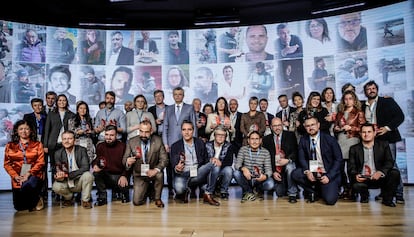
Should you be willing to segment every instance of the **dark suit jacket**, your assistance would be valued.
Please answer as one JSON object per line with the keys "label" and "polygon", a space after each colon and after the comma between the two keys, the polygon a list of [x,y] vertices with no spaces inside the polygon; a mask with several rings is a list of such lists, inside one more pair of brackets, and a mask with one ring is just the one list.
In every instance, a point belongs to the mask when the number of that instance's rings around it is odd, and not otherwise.
{"label": "dark suit jacket", "polygon": [[[296,162],[298,153],[298,148],[296,136],[294,132],[287,131],[283,131],[282,133],[281,148],[285,154],[285,158],[292,160],[292,162]],[[276,165],[275,160],[276,150],[274,138],[274,134],[273,133],[268,135],[263,138],[262,146],[268,150],[270,154],[271,158],[272,169],[274,173],[276,170]]]}
{"label": "dark suit jacket", "polygon": [[[163,172],[163,169],[167,166],[168,162],[168,156],[161,138],[156,135],[152,135],[150,141],[150,147],[148,151],[146,159],[151,169],[157,168]],[[141,140],[139,136],[130,139],[127,144],[126,150],[123,157],[123,164],[125,165],[127,159],[133,151],[135,151],[137,147],[141,147]],[[143,164],[143,159],[138,159],[132,167],[134,177],[135,176],[141,176],[141,164]]]}
{"label": "dark suit jacket", "polygon": [[[196,155],[197,155],[198,167],[200,167],[205,164],[209,162],[209,159],[207,151],[204,143],[201,139],[194,137],[193,136]],[[175,170],[174,168],[178,163],[180,160],[180,153],[185,152],[184,142],[183,139],[181,139],[172,144],[170,154],[170,161],[171,167],[174,171]]]}
{"label": "dark suit jacket", "polygon": [[[296,111],[296,108],[289,106],[288,107],[288,111],[289,115],[288,113],[288,118],[287,118],[289,122],[290,117],[290,114]],[[282,115],[283,110],[281,110],[275,114],[275,116],[283,120]]]}
{"label": "dark suit jacket", "polygon": [[[341,175],[340,170],[341,164],[343,159],[341,150],[337,140],[333,137],[326,133],[320,132],[320,146],[322,158],[326,172],[326,174],[330,180],[332,180],[339,178],[339,180]],[[309,160],[311,160],[310,142],[310,138],[309,134],[301,137],[299,144],[298,157],[298,163],[297,161],[298,168],[302,168],[304,171],[309,169]]]}
{"label": "dark suit jacket", "polygon": [[65,113],[63,121],[63,125],[60,117],[59,112],[50,112],[47,117],[45,127],[45,132],[43,137],[43,141],[44,147],[45,147],[52,150],[55,149],[61,127],[64,126],[64,130],[68,130],[68,123],[69,119],[73,118],[75,115],[74,113],[68,110]]}
{"label": "dark suit jacket", "polygon": [[[71,179],[76,179],[80,177],[84,172],[89,172],[90,168],[89,157],[88,157],[86,148],[83,147],[78,145],[74,145],[74,151],[76,163],[79,169],[75,171],[70,172],[68,176]],[[55,152],[54,159],[55,157],[55,163],[57,166],[61,164],[69,164],[67,154],[65,148],[61,147],[63,148],[61,148]]]}
{"label": "dark suit jacket", "polygon": [[[28,122],[28,123],[32,128],[38,135],[38,131],[37,120],[33,111],[32,113],[24,114],[23,119],[24,120]],[[45,132],[45,125],[47,116],[46,113],[42,112],[41,113],[41,117],[42,115],[40,122],[41,132],[42,138],[41,140],[43,144],[44,137],[43,136]]]}
{"label": "dark suit jacket", "polygon": [[133,65],[134,63],[134,52],[132,49],[122,46],[120,50],[116,64],[117,65]]}
{"label": "dark suit jacket", "polygon": [[[401,141],[401,136],[399,132],[398,128],[404,121],[405,117],[403,112],[400,107],[393,98],[378,97],[378,101],[376,107],[376,115],[378,128],[379,127],[387,126],[392,130],[381,136],[378,136],[378,139],[385,140],[390,143],[394,143],[400,141]],[[365,112],[366,106],[364,101],[362,101],[362,111]]]}
{"label": "dark suit jacket", "polygon": [[[154,40],[150,40],[149,43],[149,52],[154,52],[152,53],[158,54],[159,52],[155,41]],[[136,41],[137,54],[139,54],[140,50],[142,50],[144,47],[144,41],[141,39]]]}
{"label": "dark suit jacket", "polygon": [[[394,167],[394,162],[388,142],[376,139],[374,143],[374,148],[373,146],[375,169],[378,171],[380,171],[386,175],[387,175],[388,171]],[[356,182],[355,176],[361,173],[364,165],[364,150],[363,145],[360,141],[360,143],[356,144],[351,147],[349,151],[348,172],[349,177],[352,183]]]}
{"label": "dark suit jacket", "polygon": [[[175,104],[170,105],[166,107],[164,116],[163,129],[162,139],[164,144],[168,144],[170,146],[175,142],[182,138],[181,133],[181,125],[184,120],[188,120],[192,122],[195,128],[197,127],[196,124],[195,112],[193,106],[189,104],[183,103],[179,119],[177,120],[175,114]],[[198,137],[197,129],[195,129],[193,136]]]}

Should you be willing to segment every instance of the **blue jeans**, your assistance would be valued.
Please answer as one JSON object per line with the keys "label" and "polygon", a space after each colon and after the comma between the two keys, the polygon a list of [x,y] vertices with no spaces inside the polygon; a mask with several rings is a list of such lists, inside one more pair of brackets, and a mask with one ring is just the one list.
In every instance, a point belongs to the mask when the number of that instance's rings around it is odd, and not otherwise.
{"label": "blue jeans", "polygon": [[231,166],[227,166],[223,168],[222,168],[219,175],[220,176],[222,177],[221,185],[220,189],[220,193],[227,193],[228,195],[228,188],[233,177],[233,170]]}
{"label": "blue jeans", "polygon": [[190,171],[186,171],[181,173],[174,173],[174,179],[173,183],[176,194],[180,195],[185,193],[189,188],[199,186],[207,183],[205,190],[208,195],[214,192],[215,187],[217,179],[220,173],[220,167],[215,166],[210,162],[203,165],[197,169],[197,177],[190,177]]}
{"label": "blue jeans", "polygon": [[247,180],[246,178],[241,171],[237,170],[233,172],[233,175],[237,183],[241,186],[243,194],[244,193],[251,193],[253,192],[253,188],[256,188],[258,192],[269,191],[273,189],[274,185],[274,181],[273,179],[269,177],[269,178],[262,182],[255,179]]}
{"label": "blue jeans", "polygon": [[[396,158],[396,143],[389,143],[390,151],[391,149],[392,156],[394,160],[394,168],[395,168],[399,171],[401,170],[398,167],[398,166]],[[399,183],[397,187],[396,196],[401,197],[403,197],[403,185],[402,178],[401,176]]]}
{"label": "blue jeans", "polygon": [[296,168],[296,166],[294,162],[289,162],[285,167],[285,168],[281,175],[282,175],[282,181],[278,181],[274,180],[275,184],[274,185],[274,190],[275,190],[278,197],[281,197],[286,195],[286,188],[287,190],[287,195],[290,196],[295,196],[297,195],[298,189],[296,182],[292,179],[292,173]]}

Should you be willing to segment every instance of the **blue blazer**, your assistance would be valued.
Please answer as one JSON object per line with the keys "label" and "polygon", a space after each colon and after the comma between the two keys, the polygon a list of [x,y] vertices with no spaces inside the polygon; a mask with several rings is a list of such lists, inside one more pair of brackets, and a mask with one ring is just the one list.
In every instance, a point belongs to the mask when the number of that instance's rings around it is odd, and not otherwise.
{"label": "blue blazer", "polygon": [[[341,177],[341,171],[340,173],[341,165],[343,159],[341,150],[339,145],[336,139],[328,134],[324,133],[325,132],[320,132],[320,146],[322,158],[326,172],[326,174],[330,180],[333,180]],[[306,135],[301,137],[299,144],[298,159],[297,165],[304,170],[309,170],[309,160],[311,160],[310,141],[310,135]]]}
{"label": "blue blazer", "polygon": [[[194,144],[198,163],[198,167],[200,167],[205,164],[209,162],[209,159],[208,155],[207,150],[204,143],[201,139],[194,137],[193,138]],[[183,139],[181,139],[172,144],[170,151],[170,164],[172,169],[174,170],[174,168],[178,163],[180,159],[180,153],[185,152],[184,142]]]}
{"label": "blue blazer", "polygon": [[183,103],[179,119],[177,120],[175,114],[175,104],[169,105],[166,107],[164,117],[163,126],[163,130],[162,139],[164,144],[170,146],[174,143],[182,138],[181,131],[181,126],[184,120],[188,120],[192,122],[195,129],[193,136],[198,137],[197,129],[196,124],[196,119],[195,112],[193,106],[189,104]]}

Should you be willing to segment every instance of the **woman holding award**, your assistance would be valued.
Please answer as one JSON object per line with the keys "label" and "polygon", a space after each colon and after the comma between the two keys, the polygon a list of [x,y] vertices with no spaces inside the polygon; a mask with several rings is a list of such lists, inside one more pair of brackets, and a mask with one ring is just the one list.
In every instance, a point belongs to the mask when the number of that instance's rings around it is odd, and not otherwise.
{"label": "woman holding award", "polygon": [[12,141],[7,144],[5,148],[4,167],[7,173],[10,175],[12,183],[13,201],[14,207],[17,211],[28,210],[30,211],[43,209],[43,200],[40,196],[42,185],[44,172],[43,171],[45,163],[44,158],[44,153],[42,144],[37,139],[36,134],[26,120],[19,120],[14,125],[12,137]]}

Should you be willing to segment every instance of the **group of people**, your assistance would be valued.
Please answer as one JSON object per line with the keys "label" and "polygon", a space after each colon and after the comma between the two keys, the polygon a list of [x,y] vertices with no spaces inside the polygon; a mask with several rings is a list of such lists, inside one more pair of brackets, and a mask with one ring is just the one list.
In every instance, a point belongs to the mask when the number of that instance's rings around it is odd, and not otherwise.
{"label": "group of people", "polygon": [[[44,105],[42,98],[31,99],[33,111],[14,124],[12,138],[5,148],[4,166],[12,180],[13,202],[16,210],[42,210],[48,195],[48,171],[51,170],[52,196],[64,207],[71,206],[75,202],[87,209],[108,204],[108,189],[112,189],[111,196],[113,201],[130,202],[130,185],[133,185],[133,204],[137,206],[146,204],[148,199],[161,208],[165,206],[161,198],[165,173],[167,177],[168,194],[177,201],[186,203],[197,195],[205,203],[216,206],[229,199],[229,187],[233,180],[242,188],[241,202],[245,202],[264,199],[266,194],[274,193],[279,197],[287,196],[290,203],[296,203],[302,188],[304,198],[313,203],[321,197],[327,205],[334,205],[340,197],[357,201],[358,195],[361,203],[369,202],[369,188],[381,188],[381,194],[374,198],[387,206],[395,207],[394,197],[397,203],[404,203],[402,182],[396,162],[396,142],[402,140],[397,128],[404,120],[404,115],[397,103],[391,97],[378,97],[378,86],[373,80],[363,85],[367,101],[359,100],[352,84],[343,85],[341,102],[337,103],[333,88],[325,88],[321,93],[314,91],[310,93],[305,106],[303,96],[298,92],[294,92],[291,99],[294,107],[290,106],[288,96],[284,94],[278,97],[280,109],[275,115],[268,112],[268,99],[252,96],[249,100],[249,111],[244,113],[238,112],[238,99],[219,97],[208,113],[206,107],[201,111],[202,99],[193,98],[193,104],[184,103],[184,88],[174,87],[172,94],[174,103],[168,106],[164,102],[164,92],[156,89],[153,94],[155,104],[149,107],[145,95],[139,94],[133,98],[134,109],[124,111],[114,107],[117,98],[113,91],[105,92],[103,105],[94,118],[90,115],[88,103],[81,101],[76,102],[76,112],[69,111],[69,101],[66,95],[47,92]],[[95,183],[97,202],[93,203],[92,190]]]}

